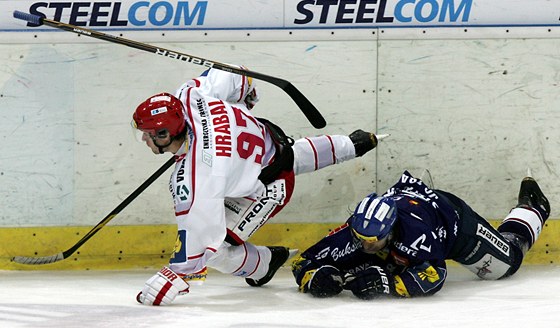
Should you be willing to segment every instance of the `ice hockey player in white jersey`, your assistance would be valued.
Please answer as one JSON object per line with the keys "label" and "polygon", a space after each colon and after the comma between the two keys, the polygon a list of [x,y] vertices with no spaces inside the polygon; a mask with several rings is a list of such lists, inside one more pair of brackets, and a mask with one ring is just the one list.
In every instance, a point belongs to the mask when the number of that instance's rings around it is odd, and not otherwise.
{"label": "ice hockey player in white jersey", "polygon": [[378,145],[375,134],[358,130],[349,135],[328,135],[292,140],[277,126],[267,120],[254,117],[250,111],[259,98],[251,78],[210,68],[199,77],[186,82],[174,94],[162,93],[150,97],[139,105],[133,115],[133,124],[146,144],[155,154],[172,153],[176,160],[176,166],[169,183],[169,188],[173,198],[178,231],[175,249],[168,266],[163,268],[147,281],[137,297],[138,302],[148,305],[166,305],[172,303],[177,295],[189,292],[189,282],[205,280],[207,267],[244,278],[250,286],[262,286],[268,282],[289,256],[289,249],[285,247],[254,246],[246,240],[289,202],[293,192],[295,175],[313,171],[363,155]]}

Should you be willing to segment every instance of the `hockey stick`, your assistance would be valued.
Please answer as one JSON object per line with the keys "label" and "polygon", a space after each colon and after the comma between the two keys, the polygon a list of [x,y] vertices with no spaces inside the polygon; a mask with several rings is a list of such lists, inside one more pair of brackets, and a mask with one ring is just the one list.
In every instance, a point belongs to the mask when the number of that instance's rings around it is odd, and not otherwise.
{"label": "hockey stick", "polygon": [[326,121],[316,108],[293,84],[286,80],[252,71],[243,69],[235,66],[202,58],[179,52],[157,47],[143,43],[85,28],[72,25],[41,17],[42,16],[25,13],[18,11],[14,11],[13,16],[18,19],[24,20],[38,26],[45,25],[82,35],[115,43],[142,50],[173,59],[183,62],[197,64],[203,66],[250,77],[268,82],[280,88],[290,96],[310,122],[316,128],[322,128],[326,126]]}
{"label": "hockey stick", "polygon": [[12,258],[11,260],[18,263],[34,265],[45,264],[57,262],[67,258],[73,254],[78,248],[92,237],[117,215],[139,195],[158,178],[171,166],[175,163],[175,158],[172,157],[165,163],[135,190],[100,222],[72,247],[67,250],[51,256],[39,257],[33,257],[17,256]]}

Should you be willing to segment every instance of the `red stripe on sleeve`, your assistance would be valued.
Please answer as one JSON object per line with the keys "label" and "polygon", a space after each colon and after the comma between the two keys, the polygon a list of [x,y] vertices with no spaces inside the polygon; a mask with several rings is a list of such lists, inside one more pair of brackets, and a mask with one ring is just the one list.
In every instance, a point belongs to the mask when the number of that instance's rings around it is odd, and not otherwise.
{"label": "red stripe on sleeve", "polygon": [[317,151],[311,140],[309,138],[305,138],[308,142],[313,150],[314,156],[315,165],[314,166],[316,171],[318,168],[318,156]]}
{"label": "red stripe on sleeve", "polygon": [[[204,254],[205,253],[201,253],[196,255],[190,256],[186,259],[191,260],[201,258]],[[213,248],[209,247],[207,247],[206,250],[208,250],[214,253],[216,253],[217,250]]]}
{"label": "red stripe on sleeve", "polygon": [[331,145],[332,161],[333,164],[337,163],[336,162],[336,158],[335,153],[334,144],[330,135],[327,135],[327,137]]}

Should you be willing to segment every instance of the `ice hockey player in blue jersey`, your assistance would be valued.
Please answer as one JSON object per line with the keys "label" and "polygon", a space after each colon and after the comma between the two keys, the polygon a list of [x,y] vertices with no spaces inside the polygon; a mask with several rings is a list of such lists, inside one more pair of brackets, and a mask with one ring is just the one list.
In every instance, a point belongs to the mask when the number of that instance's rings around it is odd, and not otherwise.
{"label": "ice hockey player in blue jersey", "polygon": [[517,204],[496,229],[458,197],[448,192],[431,188],[405,170],[397,183],[380,197],[374,193],[367,196],[358,204],[352,216],[340,227],[302,253],[293,263],[292,270],[300,291],[318,297],[332,297],[347,289],[360,299],[372,299],[382,295],[402,297],[412,297],[433,295],[441,289],[447,276],[446,259],[455,260],[482,279],[495,280],[510,276],[518,270],[527,251],[536,241],[550,213],[550,205],[537,183],[531,176],[522,180]]}

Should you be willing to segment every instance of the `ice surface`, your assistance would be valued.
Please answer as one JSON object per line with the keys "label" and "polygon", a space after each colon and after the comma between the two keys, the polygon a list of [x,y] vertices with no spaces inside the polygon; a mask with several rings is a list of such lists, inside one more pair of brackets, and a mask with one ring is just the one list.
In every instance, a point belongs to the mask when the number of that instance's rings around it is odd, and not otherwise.
{"label": "ice surface", "polygon": [[379,299],[371,301],[360,301],[347,292],[330,299],[316,299],[308,295],[299,293],[289,269],[283,267],[270,283],[260,288],[250,287],[242,279],[212,271],[204,286],[192,286],[190,294],[178,297],[173,305],[165,307],[144,306],[136,303],[135,296],[154,271],[0,271],[0,284],[2,295],[0,303],[0,327],[186,327],[209,328],[219,327],[246,328],[315,327],[319,328],[340,327],[395,327],[399,328],[412,327],[509,327],[560,327],[560,266],[523,266],[514,277],[499,281],[482,281],[461,267],[451,267],[445,287],[436,296],[413,299]]}

